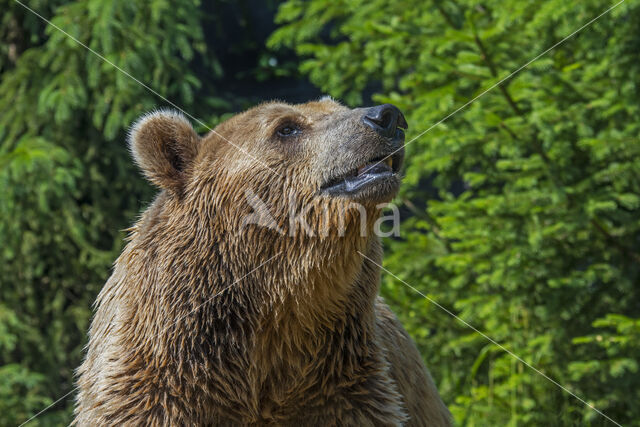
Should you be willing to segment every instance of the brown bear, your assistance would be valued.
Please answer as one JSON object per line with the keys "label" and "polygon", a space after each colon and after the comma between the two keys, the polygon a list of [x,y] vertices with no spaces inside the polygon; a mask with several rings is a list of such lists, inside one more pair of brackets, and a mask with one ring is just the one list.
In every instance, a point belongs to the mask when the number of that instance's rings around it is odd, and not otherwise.
{"label": "brown bear", "polygon": [[[129,242],[115,264],[114,271],[96,300],[97,310],[90,329],[87,356],[78,370],[78,391],[74,425],[311,425],[360,426],[397,425],[450,426],[450,415],[410,338],[378,294],[382,252],[380,240],[372,231],[381,203],[391,201],[399,187],[406,120],[397,108],[388,104],[370,108],[350,109],[328,98],[295,106],[277,102],[263,104],[228,119],[202,138],[179,113],[162,111],[145,115],[132,127],[129,140],[133,157],[148,179],[162,190],[130,231]],[[257,208],[248,195],[261,201],[259,209],[268,210],[269,226],[254,220]]]}

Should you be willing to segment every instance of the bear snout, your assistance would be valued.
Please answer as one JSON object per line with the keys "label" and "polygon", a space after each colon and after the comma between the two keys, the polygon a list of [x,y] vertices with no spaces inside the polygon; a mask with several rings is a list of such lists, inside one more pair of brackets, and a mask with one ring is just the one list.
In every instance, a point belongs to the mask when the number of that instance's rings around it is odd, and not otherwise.
{"label": "bear snout", "polygon": [[391,104],[385,104],[369,108],[365,111],[361,119],[362,123],[373,130],[381,136],[391,139],[399,139],[405,135],[402,129],[407,129],[408,125],[404,116],[400,110],[395,106]]}

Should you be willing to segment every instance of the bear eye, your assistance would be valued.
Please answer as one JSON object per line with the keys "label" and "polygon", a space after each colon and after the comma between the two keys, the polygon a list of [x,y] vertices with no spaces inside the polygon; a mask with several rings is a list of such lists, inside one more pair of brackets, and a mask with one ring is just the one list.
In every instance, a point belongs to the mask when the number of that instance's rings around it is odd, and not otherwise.
{"label": "bear eye", "polygon": [[300,133],[301,131],[299,127],[295,125],[291,124],[287,124],[282,126],[277,129],[276,134],[281,137],[288,137],[296,135]]}

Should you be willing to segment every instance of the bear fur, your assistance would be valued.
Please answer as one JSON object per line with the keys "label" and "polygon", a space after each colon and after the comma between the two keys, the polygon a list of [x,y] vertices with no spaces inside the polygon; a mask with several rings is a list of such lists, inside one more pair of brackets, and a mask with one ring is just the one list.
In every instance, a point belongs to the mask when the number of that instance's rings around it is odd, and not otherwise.
{"label": "bear fur", "polygon": [[[364,109],[349,109],[330,99],[300,104],[266,103],[230,118],[204,137],[198,136],[188,121],[177,112],[161,111],[145,115],[133,126],[129,140],[133,157],[147,178],[161,191],[130,231],[128,242],[96,302],[97,311],[90,327],[87,355],[79,369],[74,425],[279,425],[366,426],[388,425],[449,426],[451,418],[413,342],[378,294],[382,252],[380,239],[371,233],[380,202],[390,201],[400,182],[396,176],[383,187],[351,197],[322,193],[322,183],[389,150],[389,142],[361,123]],[[259,198],[273,220],[267,226],[246,220],[256,214],[256,204],[247,203],[248,195]],[[364,207],[368,216],[345,208],[355,202]],[[302,221],[290,221],[292,207],[304,213]],[[304,221],[312,231],[297,227]]]}

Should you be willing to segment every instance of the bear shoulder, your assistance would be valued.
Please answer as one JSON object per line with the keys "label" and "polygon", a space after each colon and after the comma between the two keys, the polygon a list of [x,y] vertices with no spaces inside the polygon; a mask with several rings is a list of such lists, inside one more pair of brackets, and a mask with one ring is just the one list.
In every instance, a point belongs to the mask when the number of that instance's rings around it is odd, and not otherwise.
{"label": "bear shoulder", "polygon": [[411,417],[407,425],[439,427],[452,426],[451,414],[442,400],[431,376],[422,361],[420,354],[413,341],[405,330],[400,322],[382,298],[378,297],[375,304],[376,312],[376,322],[378,337],[383,348],[390,367],[390,374],[395,382],[407,410]]}

